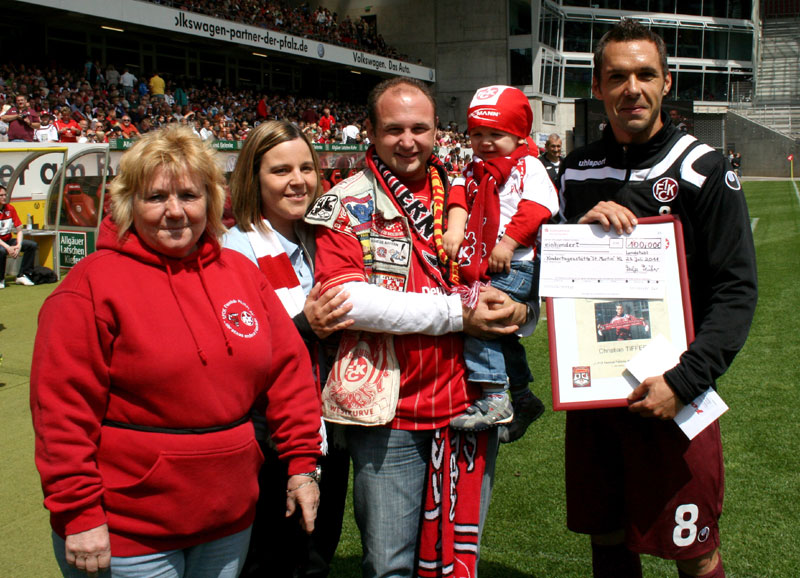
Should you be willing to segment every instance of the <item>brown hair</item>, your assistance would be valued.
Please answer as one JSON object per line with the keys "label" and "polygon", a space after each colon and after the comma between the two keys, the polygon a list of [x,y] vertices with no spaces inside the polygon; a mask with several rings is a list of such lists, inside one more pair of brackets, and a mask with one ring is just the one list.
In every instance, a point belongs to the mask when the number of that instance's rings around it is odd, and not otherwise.
{"label": "brown hair", "polygon": [[647,27],[639,22],[628,18],[624,18],[603,36],[598,43],[594,52],[594,63],[593,76],[600,81],[603,62],[604,51],[606,46],[609,42],[629,42],[637,40],[643,40],[651,42],[655,44],[657,48],[661,67],[663,75],[666,78],[668,74],[667,51],[664,40],[657,34]]}
{"label": "brown hair", "polygon": [[112,201],[112,216],[118,227],[120,238],[131,229],[133,221],[133,202],[135,196],[143,194],[152,181],[157,169],[162,168],[174,176],[188,173],[199,177],[206,189],[207,201],[207,220],[206,231],[216,238],[226,231],[221,219],[225,200],[224,179],[222,171],[216,161],[216,153],[199,139],[189,127],[173,126],[168,128],[146,133],[122,156],[118,174],[111,183],[109,191]]}
{"label": "brown hair", "polygon": [[282,120],[264,122],[254,129],[250,131],[239,156],[230,180],[232,207],[233,214],[240,229],[245,232],[255,229],[264,230],[262,200],[259,177],[260,164],[264,154],[279,144],[300,138],[308,147],[311,153],[317,178],[317,187],[313,194],[313,200],[321,194],[321,179],[319,159],[312,145],[298,126],[288,121]]}

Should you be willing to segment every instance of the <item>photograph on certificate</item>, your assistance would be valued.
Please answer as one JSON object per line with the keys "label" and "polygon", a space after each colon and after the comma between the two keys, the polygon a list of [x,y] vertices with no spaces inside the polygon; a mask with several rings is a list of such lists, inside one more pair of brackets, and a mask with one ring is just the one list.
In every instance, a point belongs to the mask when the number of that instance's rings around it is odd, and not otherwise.
{"label": "photograph on certificate", "polygon": [[580,364],[592,367],[594,377],[599,378],[621,377],[625,368],[625,364],[648,344],[654,335],[661,333],[669,338],[670,330],[666,304],[663,300],[634,299],[602,300],[581,299],[574,302],[578,327],[578,357]]}
{"label": "photograph on certificate", "polygon": [[637,300],[628,299],[628,300],[621,299],[610,301],[599,301],[594,303],[594,309],[597,332],[597,341],[601,342],[649,339],[651,337],[649,304],[648,300],[641,299]]}

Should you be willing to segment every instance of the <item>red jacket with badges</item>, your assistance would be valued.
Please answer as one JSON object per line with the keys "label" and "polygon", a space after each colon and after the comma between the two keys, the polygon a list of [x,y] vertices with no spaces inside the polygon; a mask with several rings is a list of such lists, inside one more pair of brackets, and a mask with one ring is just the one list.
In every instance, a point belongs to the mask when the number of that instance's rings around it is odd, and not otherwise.
{"label": "red jacket with badges", "polygon": [[313,470],[319,450],[320,403],[305,346],[270,285],[248,259],[233,251],[221,250],[216,240],[202,236],[197,251],[183,259],[170,259],[150,249],[133,232],[118,242],[116,226],[107,218],[101,228],[97,251],[80,262],[45,302],[40,312],[31,377],[31,406],[36,436],[36,460],[53,529],[62,537],[109,523],[112,555],[130,556],[187,547],[239,532],[252,523],[258,491],[257,474],[263,459],[246,416],[258,398],[267,395],[267,420],[278,449],[292,475]]}
{"label": "red jacket with badges", "polygon": [[[369,281],[373,284],[399,292],[442,294],[442,289],[431,274],[431,267],[412,246],[411,225],[371,170],[367,169],[344,181],[318,200],[306,217],[306,221],[317,226],[316,280],[321,283],[323,290],[349,282]],[[452,418],[463,412],[480,394],[480,388],[466,381],[463,353],[463,337],[461,333],[448,333],[441,335],[411,333],[394,335],[394,346],[400,368],[400,393],[395,416],[390,425],[393,429],[414,430],[427,430],[446,426]],[[347,218],[347,214],[356,214],[370,225],[372,261],[371,274],[368,279],[361,245]],[[431,193],[429,187],[414,191],[414,198],[428,207]],[[395,262],[381,253],[393,253],[404,256]],[[389,308],[392,294],[382,296]],[[431,238],[430,257],[436,259]],[[319,215],[331,213],[327,220]]]}

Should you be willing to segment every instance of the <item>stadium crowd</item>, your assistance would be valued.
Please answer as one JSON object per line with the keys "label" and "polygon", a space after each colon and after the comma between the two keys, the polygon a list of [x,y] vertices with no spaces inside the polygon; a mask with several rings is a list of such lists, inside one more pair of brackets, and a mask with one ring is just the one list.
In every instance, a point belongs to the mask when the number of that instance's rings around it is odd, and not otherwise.
{"label": "stadium crowd", "polygon": [[[126,91],[113,64],[103,69],[98,63],[89,62],[84,70],[63,70],[6,63],[0,66],[0,106],[3,114],[12,106],[17,95],[25,95],[31,108],[41,119],[41,127],[36,127],[41,140],[57,140],[63,142],[107,142],[109,138],[133,138],[171,123],[190,124],[204,140],[244,140],[251,129],[260,121],[286,119],[295,122],[317,143],[342,142],[342,130],[351,123],[359,128],[355,140],[363,139],[361,127],[365,114],[364,106],[338,101],[293,95],[267,94],[252,90],[199,84],[196,80],[166,77],[164,93],[160,95],[152,94],[152,79],[137,79],[134,91]],[[87,75],[88,65],[99,72]],[[61,131],[68,123],[73,127],[71,131]],[[45,130],[52,124],[55,131]]]}
{"label": "stadium crowd", "polygon": [[[104,67],[100,62],[89,60],[83,67],[66,69],[10,63],[0,64],[0,117],[14,106],[16,95],[26,95],[30,109],[40,117],[40,125],[34,133],[34,140],[69,142],[106,142],[114,138],[133,138],[173,123],[190,125],[203,140],[243,141],[254,127],[266,120],[289,120],[298,125],[312,142],[367,144],[365,125],[366,107],[362,104],[291,94],[270,94],[247,88],[242,89],[206,83],[193,79],[154,74],[149,78],[138,78],[125,68],[122,75],[112,63]],[[438,146],[449,155],[457,150],[458,163],[463,164],[469,151],[468,139],[455,123],[439,127],[436,138]],[[156,78],[164,82],[163,94],[154,94],[152,81]],[[7,126],[0,120],[0,140],[7,140]]]}

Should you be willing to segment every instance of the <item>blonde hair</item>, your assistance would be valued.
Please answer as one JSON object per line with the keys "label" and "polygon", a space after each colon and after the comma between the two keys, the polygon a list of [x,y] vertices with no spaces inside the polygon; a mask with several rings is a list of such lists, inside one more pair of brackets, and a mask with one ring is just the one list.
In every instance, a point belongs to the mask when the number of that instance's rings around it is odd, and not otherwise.
{"label": "blonde hair", "polygon": [[212,237],[218,237],[225,232],[222,217],[225,199],[224,178],[222,171],[216,161],[216,153],[200,139],[188,127],[177,125],[147,133],[133,145],[121,158],[118,174],[111,183],[109,191],[112,201],[112,216],[118,227],[120,238],[131,229],[133,222],[133,203],[135,195],[144,193],[159,168],[166,170],[170,175],[176,177],[187,173],[199,177],[206,190],[207,208],[207,221],[206,230]]}
{"label": "blonde hair", "polygon": [[317,186],[313,194],[313,200],[319,196],[322,190],[319,160],[315,150],[303,132],[294,124],[288,121],[269,121],[261,124],[249,133],[239,156],[230,180],[232,212],[240,229],[245,232],[255,229],[264,230],[262,200],[259,177],[260,164],[264,154],[279,144],[300,138],[308,147],[312,157],[315,172],[317,176]]}

